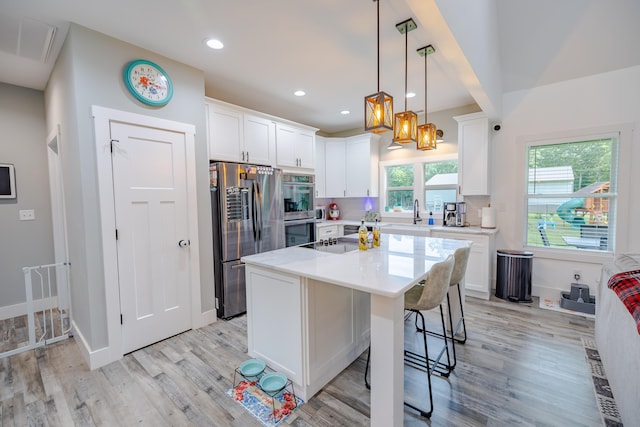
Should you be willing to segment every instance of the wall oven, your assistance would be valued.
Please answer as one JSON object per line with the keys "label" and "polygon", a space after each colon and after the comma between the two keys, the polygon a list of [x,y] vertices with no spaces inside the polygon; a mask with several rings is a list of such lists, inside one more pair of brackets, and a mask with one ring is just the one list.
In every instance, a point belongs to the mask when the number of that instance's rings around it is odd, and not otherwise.
{"label": "wall oven", "polygon": [[314,175],[306,174],[290,174],[283,174],[282,185],[282,191],[284,202],[284,212],[285,242],[287,247],[313,242],[315,241],[315,203],[314,196],[315,192],[314,183]]}
{"label": "wall oven", "polygon": [[300,245],[308,243],[315,242],[315,218],[309,218],[311,219],[288,220],[284,221],[285,233],[285,241],[287,247]]}
{"label": "wall oven", "polygon": [[315,192],[314,183],[314,175],[302,174],[283,174],[282,181],[284,204],[284,221],[298,219],[315,218],[315,207],[314,196]]}

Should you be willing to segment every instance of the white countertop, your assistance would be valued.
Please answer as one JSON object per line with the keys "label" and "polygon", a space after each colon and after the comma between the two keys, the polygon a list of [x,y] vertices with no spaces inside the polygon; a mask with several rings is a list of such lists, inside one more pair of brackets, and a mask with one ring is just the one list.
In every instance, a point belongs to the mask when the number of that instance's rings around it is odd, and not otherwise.
{"label": "white countertop", "polygon": [[302,277],[306,277],[370,293],[391,297],[398,297],[424,277],[434,264],[444,259],[458,248],[471,243],[467,241],[393,234],[384,234],[381,239],[381,246],[363,251],[356,250],[340,254],[332,254],[307,248],[291,247],[243,257],[241,261],[247,264],[268,268]]}

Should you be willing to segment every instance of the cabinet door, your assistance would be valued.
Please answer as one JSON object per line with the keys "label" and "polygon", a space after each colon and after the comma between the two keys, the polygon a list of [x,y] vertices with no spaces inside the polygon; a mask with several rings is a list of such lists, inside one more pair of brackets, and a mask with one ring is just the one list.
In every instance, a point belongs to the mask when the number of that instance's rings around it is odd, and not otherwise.
{"label": "cabinet door", "polygon": [[272,130],[275,125],[272,121],[260,117],[244,114],[244,154],[246,162],[264,165],[273,165],[271,154],[274,142],[272,136],[273,134]]}
{"label": "cabinet door", "polygon": [[[288,377],[299,384],[306,384],[303,368],[304,342],[302,338],[302,313],[301,308],[302,292],[299,278],[247,265],[246,270],[248,355],[263,359],[270,367],[283,373]],[[274,331],[284,331],[277,336],[274,340]]]}
{"label": "cabinet door", "polygon": [[243,112],[235,110],[211,103],[207,104],[208,114],[208,123],[209,157],[211,160],[232,161],[242,161],[241,156],[241,149],[243,138]]}
{"label": "cabinet door", "polygon": [[320,136],[316,136],[315,145],[315,180],[316,198],[326,198],[325,168],[325,138]]}
{"label": "cabinet door", "polygon": [[295,151],[296,129],[280,124],[276,124],[276,154],[278,166],[287,167],[298,167],[297,157]]}
{"label": "cabinet door", "polygon": [[295,148],[296,156],[298,159],[298,163],[299,167],[310,169],[315,169],[315,134],[305,131],[298,131],[295,141]]}
{"label": "cabinet door", "polygon": [[378,166],[377,143],[372,149],[372,143],[370,135],[355,138],[355,139],[348,138],[346,142],[346,158],[350,160],[347,163],[345,171],[346,181],[346,197],[359,197],[378,196],[377,172]]}
{"label": "cabinet door", "polygon": [[490,194],[489,182],[490,167],[489,169],[489,140],[488,119],[483,115],[474,114],[466,116],[459,116],[455,119],[459,122],[458,128],[459,171],[460,193],[463,195],[486,195]]}
{"label": "cabinet door", "polygon": [[447,232],[432,232],[434,237],[472,241],[471,251],[465,275],[465,294],[472,296],[487,299],[489,299],[491,290],[491,271],[490,266],[492,261],[490,251],[490,240],[492,237],[485,235],[477,235]]}
{"label": "cabinet door", "polygon": [[325,149],[325,167],[326,197],[345,197],[346,193],[346,177],[345,173],[346,165],[346,158],[345,143],[344,139],[332,138],[326,140]]}

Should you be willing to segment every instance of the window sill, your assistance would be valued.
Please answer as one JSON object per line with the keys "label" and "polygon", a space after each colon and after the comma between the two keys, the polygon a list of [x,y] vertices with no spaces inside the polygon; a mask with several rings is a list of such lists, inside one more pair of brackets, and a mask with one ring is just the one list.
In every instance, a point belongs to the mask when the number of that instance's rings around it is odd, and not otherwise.
{"label": "window sill", "polygon": [[534,258],[564,261],[579,262],[583,263],[600,264],[611,261],[614,255],[613,252],[605,252],[585,250],[560,249],[525,246],[524,250],[526,250],[534,253]]}

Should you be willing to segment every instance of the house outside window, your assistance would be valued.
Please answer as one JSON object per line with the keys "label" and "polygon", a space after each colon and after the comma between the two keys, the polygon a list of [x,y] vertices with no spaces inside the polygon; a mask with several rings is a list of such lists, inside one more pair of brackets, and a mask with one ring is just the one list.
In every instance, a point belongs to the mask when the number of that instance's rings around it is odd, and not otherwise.
{"label": "house outside window", "polygon": [[444,161],[424,163],[424,174],[425,184],[424,189],[425,211],[437,213],[443,211],[443,203],[450,202],[455,202],[457,198],[458,172],[458,164],[456,159],[449,161]]}
{"label": "house outside window", "polygon": [[440,156],[440,158],[424,158],[411,160],[401,163],[386,164],[381,161],[381,173],[383,177],[381,193],[384,198],[381,203],[387,213],[412,213],[414,200],[418,199],[422,212],[433,212],[435,217],[441,216],[443,203],[457,200],[458,175],[457,170],[457,158],[450,156]]}
{"label": "house outside window", "polygon": [[617,195],[617,180],[618,140],[617,134],[595,139],[548,143],[542,142],[530,145],[527,150],[526,232],[525,241],[528,246],[547,247],[555,249],[599,251],[612,252],[614,247],[615,214]]}

